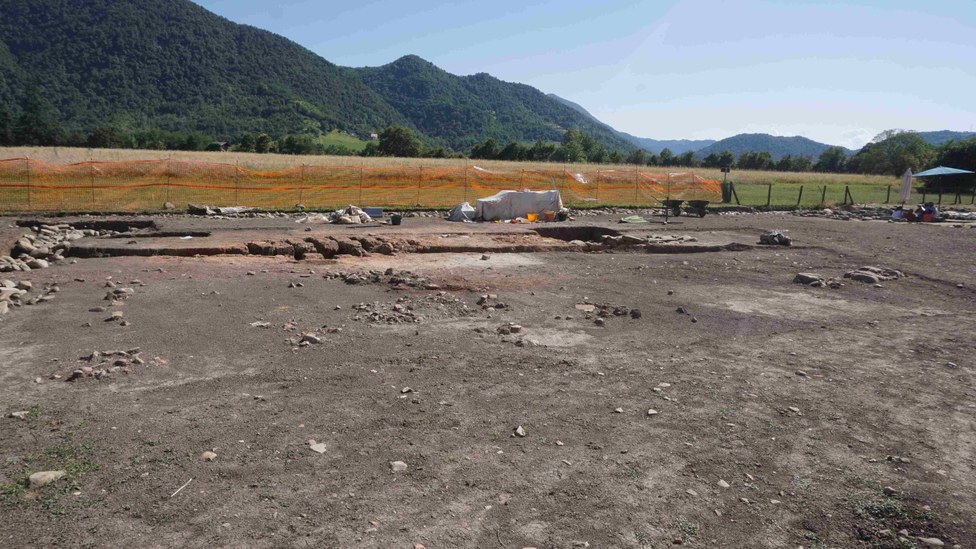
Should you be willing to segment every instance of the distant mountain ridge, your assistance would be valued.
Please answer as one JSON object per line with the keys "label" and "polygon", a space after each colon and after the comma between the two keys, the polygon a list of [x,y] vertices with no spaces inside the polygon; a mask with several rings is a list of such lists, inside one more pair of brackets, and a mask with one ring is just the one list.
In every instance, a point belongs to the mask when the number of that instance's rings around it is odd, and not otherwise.
{"label": "distant mountain ridge", "polygon": [[[636,136],[614,129],[608,125],[605,126],[635,147],[644,149],[658,155],[663,149],[667,148],[676,155],[689,151],[695,151],[715,143],[715,140],[688,140],[684,139],[674,140],[660,140]],[[605,125],[580,105],[554,94],[547,94],[552,98],[576,110],[595,122]]]}
{"label": "distant mountain ridge", "polygon": [[976,137],[976,132],[970,131],[961,131],[942,130],[938,131],[915,132],[920,136],[929,144],[935,146],[939,146],[951,141],[963,140]]}
{"label": "distant mountain ridge", "polygon": [[[815,161],[830,145],[814,141],[805,137],[799,136],[786,137],[760,133],[739,134],[716,142],[695,152],[696,156],[702,158],[712,153],[719,154],[725,151],[729,151],[737,157],[744,153],[751,152],[768,152],[774,160],[778,160],[787,155],[795,156],[807,156]],[[848,154],[853,152],[845,148]]]}

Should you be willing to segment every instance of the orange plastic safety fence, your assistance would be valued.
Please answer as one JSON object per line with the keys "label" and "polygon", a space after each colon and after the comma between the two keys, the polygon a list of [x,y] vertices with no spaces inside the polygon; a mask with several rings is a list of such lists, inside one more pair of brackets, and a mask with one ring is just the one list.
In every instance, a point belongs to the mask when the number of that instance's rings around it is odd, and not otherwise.
{"label": "orange plastic safety fence", "polygon": [[380,166],[319,166],[301,165],[277,171],[253,171],[231,164],[167,160],[115,162],[85,162],[60,166],[27,158],[0,160],[0,211],[133,211],[158,210],[168,202],[180,208],[190,203],[288,209],[302,203],[306,208],[332,208],[351,204],[393,207],[449,207],[464,201],[471,202],[506,189],[559,190],[566,205],[656,205],[667,199],[715,201],[720,195],[720,183],[688,173],[656,174],[642,171],[617,169],[577,172],[570,169],[486,169],[476,166],[454,167]]}

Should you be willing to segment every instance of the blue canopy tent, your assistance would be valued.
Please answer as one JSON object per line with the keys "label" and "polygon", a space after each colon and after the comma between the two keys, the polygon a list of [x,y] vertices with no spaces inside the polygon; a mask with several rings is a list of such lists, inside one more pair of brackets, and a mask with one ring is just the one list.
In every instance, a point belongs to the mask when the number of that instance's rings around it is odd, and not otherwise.
{"label": "blue canopy tent", "polygon": [[948,167],[941,166],[913,174],[914,177],[921,177],[940,176],[951,175],[974,174],[976,172],[954,168]]}
{"label": "blue canopy tent", "polygon": [[[971,175],[976,173],[972,171],[942,166],[923,171],[912,175],[915,177],[930,177],[937,178],[938,186],[939,203],[941,206],[942,196],[942,185],[943,177],[950,176],[960,176]],[[961,189],[956,186],[954,204],[962,204],[961,193]],[[973,202],[976,203],[976,184],[974,184],[973,193]]]}

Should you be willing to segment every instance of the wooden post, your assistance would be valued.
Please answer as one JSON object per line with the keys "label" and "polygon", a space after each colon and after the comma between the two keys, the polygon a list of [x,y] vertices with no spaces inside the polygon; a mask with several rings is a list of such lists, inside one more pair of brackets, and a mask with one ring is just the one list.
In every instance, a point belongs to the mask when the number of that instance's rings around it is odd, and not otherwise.
{"label": "wooden post", "polygon": [[957,190],[953,203],[953,205],[957,205],[962,203],[961,195],[961,191]]}
{"label": "wooden post", "polygon": [[600,179],[601,173],[598,169],[597,174],[597,178],[595,192],[595,200],[596,204],[600,204],[599,203]]}
{"label": "wooden post", "polygon": [[94,211],[95,207],[95,198],[94,175],[94,170],[93,161],[90,156],[89,162],[90,168],[90,189],[92,208]]}
{"label": "wooden post", "polygon": [[849,185],[845,185],[845,193],[844,202],[845,206],[848,202],[848,199],[850,199],[850,204],[853,205],[854,201],[852,196],[849,190]]}
{"label": "wooden post", "polygon": [[25,158],[26,165],[27,185],[27,200],[28,210],[32,209],[31,192],[31,175],[30,160],[29,156]]}
{"label": "wooden post", "polygon": [[468,171],[468,167],[465,163],[463,175],[464,191],[464,197],[463,201],[466,202],[468,201],[468,179],[467,175]]}
{"label": "wooden post", "polygon": [[976,184],[974,184],[973,192],[972,193],[971,204],[976,205]]}
{"label": "wooden post", "polygon": [[363,195],[364,173],[364,166],[363,161],[361,161],[359,183],[359,196],[358,200],[361,205],[363,201]]}
{"label": "wooden post", "polygon": [[420,204],[420,193],[422,178],[422,166],[420,166],[418,170],[418,174],[416,200],[416,204],[419,208]]}
{"label": "wooden post", "polygon": [[730,194],[731,192],[733,198],[735,199],[736,205],[741,205],[741,203],[738,196],[734,186],[734,182],[730,182],[729,184]]}
{"label": "wooden post", "polygon": [[825,202],[825,197],[827,189],[826,183],[822,190],[820,205],[822,207],[824,206]]}
{"label": "wooden post", "polygon": [[635,166],[635,184],[634,203],[635,207],[639,201],[639,167]]}
{"label": "wooden post", "polygon": [[887,188],[887,193],[886,197],[885,204],[888,204],[890,202],[891,186],[892,185],[888,185]]}
{"label": "wooden post", "polygon": [[941,183],[938,188],[938,205],[940,205],[941,207],[942,202],[943,190],[943,186]]}
{"label": "wooden post", "polygon": [[166,178],[166,183],[165,202],[170,202],[170,196],[171,174],[170,169],[171,157],[171,153],[167,159],[165,166]]}
{"label": "wooden post", "polygon": [[239,161],[235,161],[235,173],[234,177],[235,189],[235,197],[234,201],[235,205],[240,205],[239,195],[241,175],[241,171]]}
{"label": "wooden post", "polygon": [[305,175],[305,165],[303,162],[300,166],[300,183],[299,187],[298,200],[297,204],[302,204],[304,187]]}
{"label": "wooden post", "polygon": [[801,185],[799,190],[797,203],[796,206],[798,209],[802,200],[802,199],[804,187],[805,186]]}
{"label": "wooden post", "polygon": [[771,195],[772,183],[768,184],[767,197],[767,202],[766,207],[769,208],[771,204]]}

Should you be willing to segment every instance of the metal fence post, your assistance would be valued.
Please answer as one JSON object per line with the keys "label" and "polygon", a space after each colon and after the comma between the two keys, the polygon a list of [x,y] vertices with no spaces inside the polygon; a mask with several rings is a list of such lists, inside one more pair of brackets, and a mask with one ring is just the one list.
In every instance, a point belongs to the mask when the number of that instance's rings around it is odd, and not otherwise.
{"label": "metal fence post", "polygon": [[942,203],[943,190],[943,186],[941,183],[938,188],[938,205],[941,205]]}
{"label": "metal fence post", "polygon": [[805,186],[801,185],[799,190],[797,203],[796,206],[798,209],[802,200],[802,199],[804,187]]}
{"label": "metal fence post", "polygon": [[299,189],[298,200],[297,204],[301,205],[302,204],[304,188],[305,176],[305,165],[303,162],[300,167],[300,182]]}
{"label": "metal fence post", "polygon": [[772,183],[768,184],[767,197],[767,202],[766,206],[768,209],[771,205],[771,195]]}
{"label": "metal fence post", "polygon": [[822,190],[821,196],[820,207],[822,208],[825,204],[825,197],[827,189],[827,185],[825,184]]}
{"label": "metal fence post", "polygon": [[890,202],[891,186],[892,185],[888,185],[887,188],[887,192],[885,202],[885,204],[888,204]]}
{"label": "metal fence post", "polygon": [[468,189],[468,183],[467,172],[468,168],[467,164],[465,164],[464,169],[463,182],[464,180],[464,197],[463,201],[466,202],[468,201],[468,195],[467,197]]}
{"label": "metal fence post", "polygon": [[239,161],[235,161],[235,175],[234,179],[235,185],[235,205],[240,205],[239,195],[241,175],[241,170],[239,165]]}

